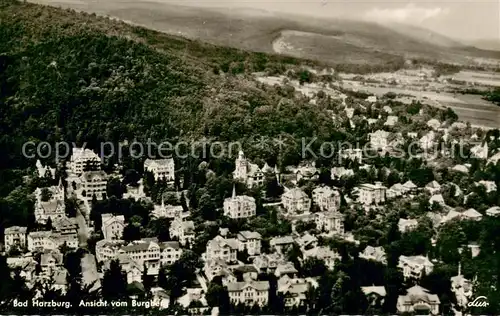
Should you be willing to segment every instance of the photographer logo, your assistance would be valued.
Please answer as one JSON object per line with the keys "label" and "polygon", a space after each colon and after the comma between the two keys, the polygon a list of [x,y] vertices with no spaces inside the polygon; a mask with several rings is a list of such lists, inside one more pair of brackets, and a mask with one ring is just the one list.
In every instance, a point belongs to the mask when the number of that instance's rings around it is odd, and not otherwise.
{"label": "photographer logo", "polygon": [[469,308],[470,307],[485,307],[489,306],[489,304],[487,300],[486,296],[480,296],[478,297],[477,297],[472,301],[467,304]]}

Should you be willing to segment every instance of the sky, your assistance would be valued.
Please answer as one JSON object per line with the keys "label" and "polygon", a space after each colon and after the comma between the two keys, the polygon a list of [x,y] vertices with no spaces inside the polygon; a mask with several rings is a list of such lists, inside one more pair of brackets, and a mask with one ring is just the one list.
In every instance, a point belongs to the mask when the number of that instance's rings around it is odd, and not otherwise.
{"label": "sky", "polygon": [[201,7],[209,7],[214,8],[218,7],[239,9],[244,8],[322,17],[341,17],[372,21],[382,23],[393,22],[404,23],[424,27],[458,40],[466,41],[479,39],[500,40],[500,0],[444,0],[438,1],[418,0],[313,0],[190,0],[158,0],[156,1]]}

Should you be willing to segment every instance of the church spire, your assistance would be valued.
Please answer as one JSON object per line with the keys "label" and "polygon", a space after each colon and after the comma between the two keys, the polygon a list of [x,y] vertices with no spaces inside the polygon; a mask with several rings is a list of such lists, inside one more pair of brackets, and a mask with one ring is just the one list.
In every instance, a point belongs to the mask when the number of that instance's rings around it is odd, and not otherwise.
{"label": "church spire", "polygon": [[233,184],[232,198],[235,198],[236,197],[236,193],[235,184]]}
{"label": "church spire", "polygon": [[458,267],[458,276],[461,276],[461,263],[459,260]]}

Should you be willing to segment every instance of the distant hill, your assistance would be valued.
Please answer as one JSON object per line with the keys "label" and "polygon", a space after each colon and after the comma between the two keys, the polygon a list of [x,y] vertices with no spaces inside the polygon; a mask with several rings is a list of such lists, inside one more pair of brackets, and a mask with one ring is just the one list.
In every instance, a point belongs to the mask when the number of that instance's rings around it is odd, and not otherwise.
{"label": "distant hill", "polygon": [[398,59],[414,58],[463,64],[471,64],[475,58],[483,62],[496,62],[488,59],[500,59],[499,53],[469,47],[441,35],[417,27],[396,25],[390,27],[368,22],[333,19],[308,18],[303,16],[281,15],[259,10],[208,9],[174,5],[157,2],[127,2],[115,0],[101,1],[84,0],[77,2],[69,0],[58,2],[51,0],[35,0],[38,2],[77,9],[115,17],[157,30],[215,44],[249,50],[271,53],[276,51],[276,39],[285,49],[280,49],[279,53],[302,58],[314,59],[333,64],[349,62],[356,63],[378,63],[382,60],[390,63]]}
{"label": "distant hill", "polygon": [[500,51],[500,40],[490,39],[483,39],[485,40],[480,40],[470,41],[469,44],[479,49],[490,50],[496,51]]}

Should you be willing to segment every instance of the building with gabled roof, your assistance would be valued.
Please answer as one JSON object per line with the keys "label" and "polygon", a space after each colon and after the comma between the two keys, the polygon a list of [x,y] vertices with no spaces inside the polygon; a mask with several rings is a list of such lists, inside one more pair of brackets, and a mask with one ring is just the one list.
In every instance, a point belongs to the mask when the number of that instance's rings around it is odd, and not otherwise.
{"label": "building with gabled roof", "polygon": [[424,273],[428,275],[433,271],[434,265],[428,258],[421,255],[415,256],[405,256],[401,255],[399,258],[398,268],[402,269],[403,275],[405,279],[413,278],[414,279],[420,279]]}
{"label": "building with gabled roof", "polygon": [[239,150],[238,157],[235,161],[236,168],[233,173],[233,178],[242,182],[246,184],[250,188],[257,186],[261,186],[264,182],[264,172],[260,169],[258,165],[252,163],[245,158],[243,151]]}
{"label": "building with gabled roof", "polygon": [[87,170],[100,170],[101,164],[101,160],[97,154],[91,150],[86,148],[78,148],[74,147],[76,148],[72,148],[72,153],[69,164],[69,168],[72,173],[76,175],[80,175]]}
{"label": "building with gabled roof", "polygon": [[236,282],[227,284],[227,288],[229,295],[230,300],[233,305],[243,304],[248,306],[252,306],[256,304],[260,306],[265,306],[268,304],[269,288],[269,281],[251,281],[249,282]]}
{"label": "building with gabled roof", "polygon": [[315,218],[316,228],[321,231],[324,231],[328,233],[332,233],[342,235],[345,233],[344,226],[344,216],[342,213],[335,211],[331,211],[329,212],[323,212],[315,213]]}
{"label": "building with gabled roof", "polygon": [[107,213],[101,215],[102,220],[102,224],[101,228],[105,240],[121,240],[122,236],[125,225],[125,219],[123,215],[115,215]]}
{"label": "building with gabled roof", "polygon": [[250,196],[242,195],[237,197],[235,189],[233,186],[233,192],[231,197],[224,200],[223,208],[224,210],[224,215],[234,219],[243,218],[247,218],[252,217],[256,215],[256,205],[255,198]]}
{"label": "building with gabled roof", "polygon": [[383,264],[387,264],[386,252],[382,246],[376,247],[371,246],[367,246],[362,253],[359,254],[359,257],[364,259],[367,260],[371,260],[379,262]]}
{"label": "building with gabled roof", "polygon": [[433,294],[430,294],[428,290],[419,286],[420,285],[415,285],[407,290],[407,295],[399,295],[397,303],[397,309],[399,313],[419,313],[417,314],[425,313],[429,313],[433,315],[438,315],[439,311],[440,301],[437,295]]}
{"label": "building with gabled roof", "polygon": [[171,238],[178,238],[180,244],[184,246],[189,243],[190,245],[194,241],[195,237],[195,226],[193,221],[187,221],[180,218],[175,218],[172,222],[169,229],[169,233]]}
{"label": "building with gabled roof", "polygon": [[340,193],[337,188],[333,189],[327,186],[316,187],[312,192],[312,200],[314,204],[318,206],[321,210],[326,211],[335,211],[340,208],[341,198]]}
{"label": "building with gabled roof", "polygon": [[239,245],[239,251],[244,251],[246,250],[249,255],[252,256],[260,254],[261,250],[261,244],[262,236],[257,232],[245,231],[241,231],[237,234],[237,238]]}
{"label": "building with gabled roof", "polygon": [[299,188],[293,188],[283,193],[282,198],[282,203],[284,208],[290,213],[301,213],[308,212],[311,207],[311,200],[305,192]]}
{"label": "building with gabled roof", "polygon": [[237,253],[239,248],[239,244],[238,239],[232,238],[227,239],[220,236],[216,236],[216,237],[208,242],[206,248],[206,260],[208,261],[218,259],[222,260],[227,263],[236,262],[237,260]]}
{"label": "building with gabled roof", "polygon": [[164,181],[170,184],[173,184],[175,180],[175,163],[173,158],[169,158],[167,159],[146,159],[144,162],[144,170],[152,173],[154,177],[155,181]]}
{"label": "building with gabled roof", "polygon": [[27,247],[26,246],[26,235],[27,229],[26,227],[16,226],[12,226],[7,228],[4,230],[4,245],[5,249],[7,252],[16,247],[21,248]]}
{"label": "building with gabled roof", "polygon": [[329,270],[333,270],[337,262],[341,260],[342,258],[339,253],[326,246],[317,246],[317,247],[303,251],[303,259],[305,260],[308,258],[316,258],[322,260],[325,264],[325,265]]}

